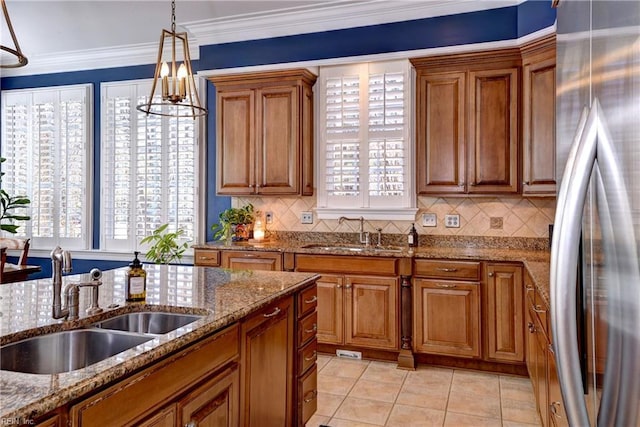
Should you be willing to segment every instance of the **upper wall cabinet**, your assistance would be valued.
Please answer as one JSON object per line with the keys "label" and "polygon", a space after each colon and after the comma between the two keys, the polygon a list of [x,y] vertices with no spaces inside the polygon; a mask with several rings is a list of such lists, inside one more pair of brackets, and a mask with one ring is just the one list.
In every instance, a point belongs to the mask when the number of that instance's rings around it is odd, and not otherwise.
{"label": "upper wall cabinet", "polygon": [[555,141],[555,86],[556,64],[555,34],[528,44],[522,47],[523,73],[523,177],[522,192],[526,195],[542,195],[555,196],[556,192]]}
{"label": "upper wall cabinet", "polygon": [[417,74],[416,110],[417,126],[417,194],[498,194],[518,192],[519,154],[519,130],[518,126],[520,106],[519,97],[521,58],[519,49],[505,49],[487,52],[446,55],[411,59]]}
{"label": "upper wall cabinet", "polygon": [[313,195],[313,96],[312,87],[317,77],[306,69],[281,71],[238,74],[210,77],[217,90],[216,129],[217,193],[221,195]]}

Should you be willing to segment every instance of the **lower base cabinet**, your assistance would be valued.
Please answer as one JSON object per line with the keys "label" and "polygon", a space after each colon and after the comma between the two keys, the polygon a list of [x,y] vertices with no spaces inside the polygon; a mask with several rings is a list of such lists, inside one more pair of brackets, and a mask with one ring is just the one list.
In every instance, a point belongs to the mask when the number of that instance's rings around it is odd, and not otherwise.
{"label": "lower base cabinet", "polygon": [[[207,418],[213,410],[218,416],[230,420],[238,420],[238,407],[232,404],[219,406],[216,411],[206,406],[213,402],[217,402],[222,395],[211,391],[213,383],[225,384],[234,381],[232,372],[237,371],[238,353],[238,326],[234,325],[181,351],[174,355],[72,406],[69,412],[69,426],[117,426],[132,425],[161,426],[176,425],[177,417],[189,419],[194,416]],[[225,393],[232,399],[238,387],[231,391],[231,385]],[[227,424],[209,424],[217,426],[235,426],[238,422]],[[221,411],[228,411],[223,417]]]}

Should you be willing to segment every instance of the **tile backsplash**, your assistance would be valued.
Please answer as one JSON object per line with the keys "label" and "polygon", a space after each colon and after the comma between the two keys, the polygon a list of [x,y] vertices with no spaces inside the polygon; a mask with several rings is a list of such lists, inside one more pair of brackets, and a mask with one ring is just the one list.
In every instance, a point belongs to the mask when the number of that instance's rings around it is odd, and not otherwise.
{"label": "tile backsplash", "polygon": [[[446,236],[478,236],[548,238],[548,225],[554,221],[556,198],[527,198],[517,197],[484,197],[480,198],[462,197],[419,197],[415,224],[419,234]],[[282,231],[325,232],[355,232],[358,228],[357,222],[345,222],[339,225],[337,220],[318,220],[315,214],[316,198],[312,197],[233,197],[232,204],[235,208],[250,203],[263,214],[268,211],[273,213],[273,223],[266,226],[269,230]],[[367,221],[365,216],[365,230],[372,231],[382,227],[383,233],[406,234],[411,226],[411,221],[381,221],[373,220]],[[435,213],[437,217],[437,227],[422,227],[422,213]],[[445,228],[445,218],[446,214],[459,214],[459,228]],[[301,212],[314,212],[313,224],[301,224]]]}

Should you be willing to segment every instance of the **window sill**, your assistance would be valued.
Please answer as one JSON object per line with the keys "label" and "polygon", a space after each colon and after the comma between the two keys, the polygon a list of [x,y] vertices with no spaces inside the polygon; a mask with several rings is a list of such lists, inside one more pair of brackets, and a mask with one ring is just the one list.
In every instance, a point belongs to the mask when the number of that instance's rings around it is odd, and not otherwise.
{"label": "window sill", "polygon": [[362,216],[367,220],[409,221],[415,222],[416,214],[418,210],[417,208],[385,208],[316,208],[317,219],[337,219],[343,216],[358,217]]}

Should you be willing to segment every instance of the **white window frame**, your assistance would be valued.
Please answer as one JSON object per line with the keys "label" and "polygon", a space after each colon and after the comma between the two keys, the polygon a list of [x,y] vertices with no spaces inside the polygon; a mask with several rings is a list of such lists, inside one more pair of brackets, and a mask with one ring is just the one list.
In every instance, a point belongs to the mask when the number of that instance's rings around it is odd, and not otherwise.
{"label": "white window frame", "polygon": [[[318,105],[316,116],[317,129],[316,138],[318,142],[316,160],[317,180],[317,204],[316,211],[319,219],[336,219],[342,215],[363,216],[372,220],[414,220],[417,212],[414,176],[414,149],[413,126],[414,119],[413,98],[413,84],[414,78],[409,60],[399,60],[321,67],[316,90]],[[405,178],[404,185],[405,191],[402,196],[369,196],[368,179],[360,179],[360,190],[358,196],[334,196],[329,194],[326,186],[327,126],[325,114],[327,107],[326,92],[327,80],[331,78],[351,76],[359,76],[360,100],[359,128],[352,136],[359,140],[360,177],[368,177],[369,145],[370,136],[368,111],[369,107],[368,96],[369,76],[382,73],[402,73],[404,78],[404,113],[405,125],[399,136],[404,142],[404,174]]]}
{"label": "white window frame", "polygon": [[[104,215],[107,214],[105,206],[105,186],[108,182],[105,164],[109,127],[107,126],[108,116],[108,93],[120,93],[133,99],[139,96],[147,97],[151,90],[152,79],[137,80],[116,82],[105,82],[101,83],[101,183],[102,188],[100,203],[102,207],[99,220],[101,225],[100,245],[101,249],[114,252],[130,252],[135,250],[143,252],[147,251],[150,244],[140,245],[141,236],[137,236],[133,228],[127,239],[114,239],[107,235]],[[201,126],[196,119],[194,123],[194,175],[193,179],[194,185],[192,196],[194,200],[193,217],[193,235],[183,239],[179,239],[178,244],[185,242],[193,243],[197,240],[200,227],[201,204],[199,188],[201,184],[200,173],[201,163],[200,158],[202,157],[200,140]],[[135,191],[131,191],[130,197],[130,217],[135,229]],[[137,123],[134,119],[131,124],[131,138],[135,143],[135,136],[138,131]],[[163,116],[163,133],[168,131],[168,120],[175,120]],[[179,225],[170,223],[168,231],[174,231]],[[132,108],[132,115],[143,114],[137,111],[134,104]],[[167,153],[162,151],[163,162],[167,160]],[[190,247],[184,254],[188,256],[193,253]],[[130,149],[132,156],[136,145],[132,143]],[[167,197],[167,192],[163,191],[163,197]],[[194,120],[192,119],[182,118],[181,120]],[[148,116],[153,118],[159,116]],[[162,203],[167,203],[164,199]],[[165,223],[170,221],[161,221]]]}
{"label": "white window frame", "polygon": [[[53,237],[44,237],[33,235],[33,219],[20,224],[17,235],[29,237],[33,249],[61,246],[66,249],[85,250],[92,248],[92,224],[93,158],[93,84],[88,84],[62,86],[2,91],[2,156],[8,159],[2,167],[6,173],[3,185],[7,185],[12,168],[26,167],[27,174],[34,170],[33,157],[33,148],[28,148],[28,153],[21,166],[16,166],[13,160],[15,157],[7,151],[15,147],[8,144],[9,138],[7,125],[7,107],[20,103],[28,106],[29,110],[37,103],[48,100],[54,102],[54,139],[55,145],[54,162],[60,166],[62,154],[60,150],[62,146],[60,141],[63,124],[60,105],[62,101],[81,98],[83,111],[82,115],[83,127],[82,135],[83,153],[79,167],[83,168],[83,181],[80,237],[60,237],[60,222],[53,222]],[[27,209],[27,214],[33,218],[34,199],[33,186],[37,184],[27,178],[27,182],[21,185],[17,183],[9,184],[9,192],[16,190],[30,198],[32,202]],[[62,168],[58,167],[54,174],[54,190],[59,197],[55,197],[54,218],[63,215],[60,199],[61,184],[65,181],[61,179]],[[26,139],[31,142],[35,137],[32,112],[28,111]]]}

